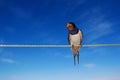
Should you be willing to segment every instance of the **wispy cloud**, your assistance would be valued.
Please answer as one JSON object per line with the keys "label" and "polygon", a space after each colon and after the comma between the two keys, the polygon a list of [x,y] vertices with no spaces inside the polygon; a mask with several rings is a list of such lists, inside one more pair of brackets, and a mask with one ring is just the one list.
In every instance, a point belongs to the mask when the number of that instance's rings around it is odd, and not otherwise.
{"label": "wispy cloud", "polygon": [[87,68],[92,68],[96,67],[96,64],[90,63],[82,65]]}
{"label": "wispy cloud", "polygon": [[16,61],[12,59],[7,58],[3,58],[2,57],[1,62],[3,62],[7,63],[12,64],[16,63]]}
{"label": "wispy cloud", "polygon": [[[78,17],[77,19],[76,17],[76,21],[82,23],[79,25],[84,26],[84,31],[83,29],[84,33],[84,37],[85,41],[84,39],[85,43],[87,43],[98,42],[98,38],[100,40],[102,40],[102,37],[108,36],[113,33],[114,33],[113,27],[114,25],[114,23],[109,21],[109,20],[106,19],[107,15],[102,13],[102,8],[98,7],[94,8],[90,8],[90,9],[85,11],[79,16]],[[80,22],[81,21],[83,22]]]}
{"label": "wispy cloud", "polygon": [[91,80],[120,80],[120,76],[104,76],[102,77],[98,77],[90,79]]}
{"label": "wispy cloud", "polygon": [[100,23],[98,24],[94,27],[88,31],[86,37],[87,35],[87,42],[91,42],[101,38],[104,36],[106,36],[112,33],[113,33],[112,26],[112,24],[111,23],[107,23],[103,22],[104,23]]}

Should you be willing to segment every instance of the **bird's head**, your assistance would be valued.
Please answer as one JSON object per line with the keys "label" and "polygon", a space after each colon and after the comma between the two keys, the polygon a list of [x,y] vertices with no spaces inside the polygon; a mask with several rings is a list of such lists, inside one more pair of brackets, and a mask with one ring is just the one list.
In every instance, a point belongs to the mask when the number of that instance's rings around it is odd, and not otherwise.
{"label": "bird's head", "polygon": [[67,25],[67,29],[71,31],[72,30],[77,27],[76,26],[73,22],[68,22]]}

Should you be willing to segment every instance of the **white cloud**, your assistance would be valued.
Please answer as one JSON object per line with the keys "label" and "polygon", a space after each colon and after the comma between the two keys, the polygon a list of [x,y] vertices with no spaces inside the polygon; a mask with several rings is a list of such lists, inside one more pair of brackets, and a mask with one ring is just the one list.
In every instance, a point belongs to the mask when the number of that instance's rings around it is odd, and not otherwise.
{"label": "white cloud", "polygon": [[112,25],[109,23],[100,23],[94,27],[89,31],[87,35],[88,39],[87,38],[88,42],[91,42],[104,36],[111,34],[113,30],[112,29]]}
{"label": "white cloud", "polygon": [[3,59],[2,57],[1,62],[3,62],[7,63],[12,64],[16,63],[16,61],[12,59],[4,58]]}
{"label": "white cloud", "polygon": [[83,66],[87,68],[92,68],[96,67],[96,64],[90,63],[88,64],[84,64]]}
{"label": "white cloud", "polygon": [[[108,21],[106,18],[107,15],[102,13],[102,9],[99,7],[95,7],[97,8],[93,8],[83,12],[80,16],[79,15],[77,19],[76,17],[76,21],[80,22],[81,23],[81,24],[79,25],[84,26],[84,31],[85,29],[84,34],[84,39],[85,43],[98,42],[98,39],[100,39],[101,41],[102,37],[107,36],[113,33],[114,32],[113,27],[114,23]],[[83,21],[81,22],[79,21]]]}
{"label": "white cloud", "polygon": [[102,77],[98,77],[90,79],[91,80],[120,80],[120,76],[106,76]]}

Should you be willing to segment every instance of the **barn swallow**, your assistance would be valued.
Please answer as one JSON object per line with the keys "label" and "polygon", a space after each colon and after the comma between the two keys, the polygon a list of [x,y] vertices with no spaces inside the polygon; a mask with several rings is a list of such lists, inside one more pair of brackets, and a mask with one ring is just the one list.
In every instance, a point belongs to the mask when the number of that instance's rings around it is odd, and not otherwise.
{"label": "barn swallow", "polygon": [[69,22],[67,23],[68,33],[69,31],[68,36],[68,41],[71,46],[72,52],[73,52],[74,60],[74,65],[76,65],[76,58],[77,56],[78,63],[79,65],[79,51],[81,47],[82,39],[83,35],[82,37],[82,31],[76,27],[76,26],[73,22]]}

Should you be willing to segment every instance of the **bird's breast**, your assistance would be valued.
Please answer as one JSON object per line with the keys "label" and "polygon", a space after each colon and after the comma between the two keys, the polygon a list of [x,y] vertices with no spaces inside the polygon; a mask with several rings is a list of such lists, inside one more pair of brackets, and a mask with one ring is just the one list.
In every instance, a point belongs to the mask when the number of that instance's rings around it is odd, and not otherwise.
{"label": "bird's breast", "polygon": [[74,34],[76,35],[70,35],[70,40],[71,44],[80,44],[80,38],[79,34]]}

